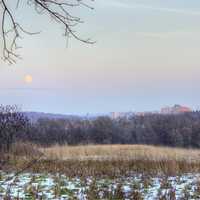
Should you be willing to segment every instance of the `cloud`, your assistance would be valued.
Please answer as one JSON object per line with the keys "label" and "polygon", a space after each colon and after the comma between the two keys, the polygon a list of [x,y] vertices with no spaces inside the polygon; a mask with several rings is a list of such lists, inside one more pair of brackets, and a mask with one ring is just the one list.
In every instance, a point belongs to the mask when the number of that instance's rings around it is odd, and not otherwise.
{"label": "cloud", "polygon": [[138,7],[146,9],[148,9],[161,12],[165,12],[178,14],[189,15],[200,16],[200,12],[198,11],[187,10],[181,9],[172,8],[160,7],[150,6],[138,4]]}
{"label": "cloud", "polygon": [[114,0],[105,0],[107,1],[103,1],[103,3],[109,6],[122,8],[131,9],[136,8],[134,9],[140,8],[138,9],[143,9],[155,11],[162,12],[173,13],[177,14],[186,15],[200,16],[200,11],[196,11],[187,9],[183,9],[171,8],[166,7],[154,6],[143,4],[136,3],[132,2],[131,3],[118,1]]}
{"label": "cloud", "polygon": [[176,38],[194,38],[194,36],[199,36],[199,32],[195,32],[179,31],[175,31],[173,32],[135,32],[135,35],[139,37],[155,39],[159,39]]}
{"label": "cloud", "polygon": [[23,87],[25,88],[15,87],[17,88],[0,88],[0,92],[5,91],[46,91],[61,90],[65,88],[60,89],[62,88],[36,88],[30,87],[32,88],[27,88]]}

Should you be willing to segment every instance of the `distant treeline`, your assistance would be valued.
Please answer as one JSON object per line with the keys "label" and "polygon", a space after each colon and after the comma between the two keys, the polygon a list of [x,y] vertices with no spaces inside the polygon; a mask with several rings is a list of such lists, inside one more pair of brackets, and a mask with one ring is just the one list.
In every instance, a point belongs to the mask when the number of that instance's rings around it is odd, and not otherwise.
{"label": "distant treeline", "polygon": [[122,118],[114,120],[108,117],[100,117],[91,120],[81,119],[40,119],[35,123],[30,123],[27,117],[20,112],[16,106],[0,106],[0,150],[9,151],[11,144],[19,140],[26,141],[45,146],[57,144],[67,144],[71,145],[86,144],[143,144],[160,145],[182,147],[191,147],[200,148],[200,112],[194,112],[182,114],[172,115],[151,114],[143,116],[134,116],[128,119],[126,118]]}
{"label": "distant treeline", "polygon": [[35,123],[30,125],[29,129],[22,138],[41,145],[66,144],[72,145],[85,144],[142,144],[161,145],[181,147],[191,147],[200,148],[200,112],[192,112],[190,113],[171,115],[154,114],[142,116],[135,116],[129,119],[123,118],[113,120],[108,117],[99,117],[93,120],[65,120],[60,119],[56,120],[40,119]]}

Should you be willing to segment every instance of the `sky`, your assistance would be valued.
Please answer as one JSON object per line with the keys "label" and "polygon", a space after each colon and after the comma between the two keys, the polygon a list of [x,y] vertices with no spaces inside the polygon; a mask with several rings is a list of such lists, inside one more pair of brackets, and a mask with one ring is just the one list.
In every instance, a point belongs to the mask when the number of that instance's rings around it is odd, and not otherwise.
{"label": "sky", "polygon": [[82,43],[73,39],[66,40],[62,35],[63,28],[44,15],[36,15],[31,8],[21,4],[16,13],[16,17],[26,29],[34,32],[41,31],[40,35],[29,36],[23,34],[23,39],[18,42],[23,47],[19,52],[23,59],[17,61],[17,64],[10,66],[0,60],[0,104],[17,104],[27,111],[34,111],[70,114],[105,113],[115,111],[143,111],[158,110],[164,106],[178,104],[189,106],[195,109],[200,109],[200,58],[200,0],[95,0],[94,2],[86,1],[96,9],[92,10],[83,7],[73,12],[84,20],[83,24],[76,28],[77,33],[83,38],[92,38],[96,43],[92,45]]}

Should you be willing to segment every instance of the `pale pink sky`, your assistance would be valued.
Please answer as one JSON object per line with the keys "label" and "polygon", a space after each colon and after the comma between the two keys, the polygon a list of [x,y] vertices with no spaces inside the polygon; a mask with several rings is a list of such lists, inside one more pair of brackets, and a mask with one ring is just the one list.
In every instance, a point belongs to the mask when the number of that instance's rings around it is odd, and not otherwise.
{"label": "pale pink sky", "polygon": [[[40,35],[31,37],[26,35],[21,43],[23,48],[20,52],[24,58],[13,66],[8,66],[0,60],[0,104],[21,104],[25,110],[31,110],[62,113],[77,113],[140,110],[153,110],[158,109],[162,106],[177,103],[184,104],[197,109],[200,105],[200,96],[198,92],[200,88],[199,69],[200,63],[199,55],[200,49],[200,2],[193,0],[170,0],[166,1],[156,0],[97,0],[92,4],[95,8],[94,12],[84,8],[77,13],[84,18],[85,23],[78,28],[82,37],[91,36],[97,43],[93,45],[86,45],[70,39],[68,48],[66,48],[65,40],[62,36],[60,26],[50,23],[46,18],[42,20],[29,11],[19,15],[25,27],[34,31],[43,30]],[[29,84],[25,83],[24,78],[28,73],[33,77],[33,82]]]}

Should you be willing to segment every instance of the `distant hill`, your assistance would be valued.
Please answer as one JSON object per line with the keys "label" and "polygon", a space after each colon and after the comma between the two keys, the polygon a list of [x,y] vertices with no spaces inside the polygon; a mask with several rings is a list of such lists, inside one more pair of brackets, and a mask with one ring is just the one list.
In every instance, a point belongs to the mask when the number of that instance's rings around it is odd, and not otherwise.
{"label": "distant hill", "polygon": [[56,114],[51,113],[35,112],[24,112],[24,115],[32,122],[34,122],[32,123],[39,121],[37,120],[41,118],[56,119],[78,119],[82,118],[80,116],[72,115]]}

